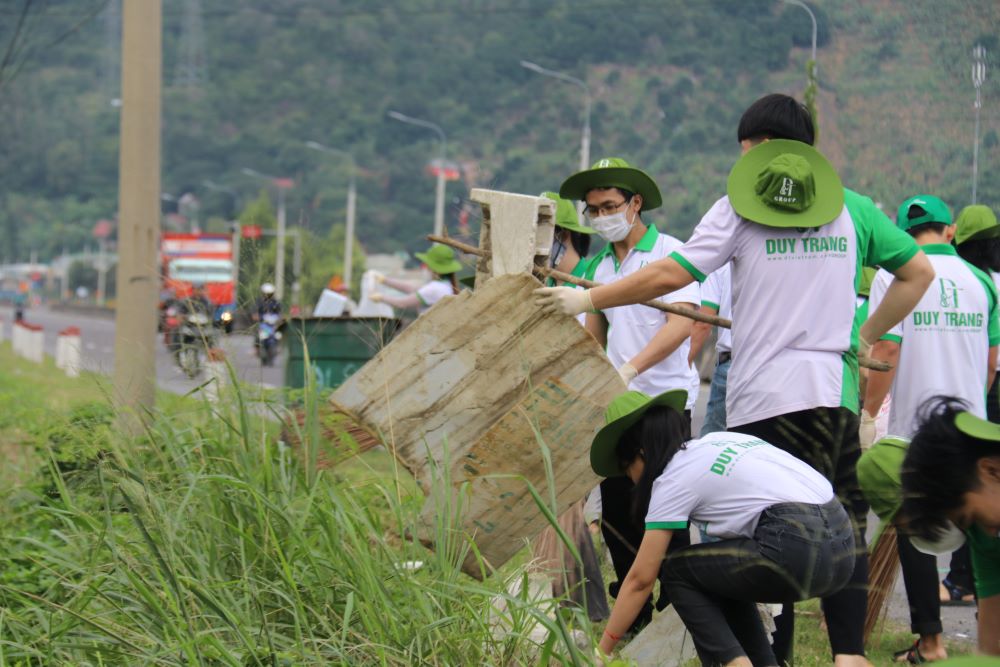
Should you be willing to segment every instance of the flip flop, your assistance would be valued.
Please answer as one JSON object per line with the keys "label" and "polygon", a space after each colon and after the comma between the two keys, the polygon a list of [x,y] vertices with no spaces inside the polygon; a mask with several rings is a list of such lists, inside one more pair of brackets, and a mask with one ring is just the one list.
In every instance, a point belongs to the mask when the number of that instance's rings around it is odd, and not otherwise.
{"label": "flip flop", "polygon": [[933,662],[924,658],[919,649],[919,638],[909,647],[893,653],[894,662],[912,664],[923,664]]}

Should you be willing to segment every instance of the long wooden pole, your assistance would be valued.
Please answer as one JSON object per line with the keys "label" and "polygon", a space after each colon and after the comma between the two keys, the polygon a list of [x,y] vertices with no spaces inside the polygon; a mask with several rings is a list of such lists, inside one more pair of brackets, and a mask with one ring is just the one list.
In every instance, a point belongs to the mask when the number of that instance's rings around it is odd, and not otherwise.
{"label": "long wooden pole", "polygon": [[[681,316],[697,321],[728,329],[732,329],[732,321],[725,318],[710,315],[685,307],[662,303],[658,301],[645,301],[640,304],[660,311]],[[587,288],[599,287],[603,284],[574,276],[557,270],[542,266],[534,266],[533,272],[543,277],[550,277],[560,281]],[[449,237],[431,234],[426,237],[430,241],[450,246],[462,252],[480,257],[488,257],[488,253],[479,248],[453,239]],[[880,371],[888,371],[893,367],[885,362],[859,359],[859,364],[863,367]]]}

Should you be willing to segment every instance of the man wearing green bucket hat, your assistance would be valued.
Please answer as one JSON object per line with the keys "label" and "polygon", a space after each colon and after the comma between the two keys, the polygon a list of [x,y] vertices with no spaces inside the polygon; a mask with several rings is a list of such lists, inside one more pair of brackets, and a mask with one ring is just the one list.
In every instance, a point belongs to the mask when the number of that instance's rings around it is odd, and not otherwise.
{"label": "man wearing green bucket hat", "polygon": [[[663,200],[653,179],[621,158],[611,157],[598,160],[590,168],[571,175],[561,184],[560,195],[568,199],[584,201],[587,223],[608,243],[590,262],[586,277],[601,282],[612,282],[634,273],[647,264],[663,258],[682,245],[679,240],[644,222],[643,214],[660,206]],[[687,363],[692,322],[686,318],[670,316],[641,304],[586,314],[586,326],[596,339],[605,344],[609,359],[619,371],[626,386],[651,395],[677,389],[687,391],[687,416],[695,403],[700,383],[698,375]],[[635,551],[642,538],[642,530],[628,521],[631,484],[626,477],[602,481],[600,488],[602,512],[601,528],[619,581],[611,587],[613,595],[634,561]],[[699,291],[695,285],[668,296],[664,302],[693,307],[699,302]],[[652,617],[652,606],[648,604],[638,618],[637,627]]]}
{"label": "man wearing green bucket hat", "polygon": [[[786,95],[768,95],[751,105],[741,118],[737,135],[743,154],[730,172],[726,193],[704,216],[683,248],[618,282],[575,293],[552,287],[537,290],[539,305],[548,310],[571,314],[595,308],[606,309],[641,302],[682,288],[732,261],[732,364],[727,386],[727,420],[730,430],[755,435],[786,450],[828,476],[856,526],[857,559],[851,584],[823,602],[836,667],[870,665],[864,656],[863,627],[867,597],[867,560],[863,531],[868,509],[857,485],[855,466],[860,453],[858,438],[858,355],[867,353],[867,341],[876,340],[910,312],[933,280],[933,269],[914,241],[882,215],[869,199],[844,189],[834,168],[812,145],[816,134],[807,108]],[[881,266],[897,276],[890,291],[858,332],[855,323],[856,296],[863,266]],[[788,607],[776,620],[776,657],[781,661],[791,660],[792,610]]]}
{"label": "man wearing green bucket hat", "polygon": [[434,275],[433,279],[422,286],[417,287],[408,282],[387,277],[381,274],[376,274],[376,280],[380,283],[404,293],[401,298],[376,292],[371,297],[373,301],[386,303],[396,308],[417,309],[421,315],[443,297],[457,294],[459,290],[456,273],[462,269],[462,264],[455,258],[454,251],[451,247],[435,243],[426,253],[415,253],[415,257],[421,261]]}
{"label": "man wearing green bucket hat", "polygon": [[1000,514],[1000,425],[989,422],[969,412],[965,404],[951,397],[934,398],[922,407],[920,423],[903,460],[901,469],[902,505],[900,511],[912,540],[919,548],[930,553],[946,553],[955,549],[963,540],[969,545],[978,599],[978,646],[981,653],[1000,657]]}
{"label": "man wearing green bucket hat", "polygon": [[[854,538],[850,520],[825,477],[801,460],[753,436],[718,431],[690,440],[684,415],[686,396],[682,389],[651,397],[636,391],[625,392],[613,400],[605,412],[606,425],[596,433],[591,448],[591,466],[596,474],[612,478],[627,476],[634,484],[632,520],[646,527],[635,561],[626,576],[598,648],[607,655],[634,621],[660,575],[675,610],[691,634],[703,666],[777,665],[757,609],[756,602],[787,602],[834,593],[849,581],[854,561]],[[675,537],[686,533],[691,522],[714,540],[667,552]]]}

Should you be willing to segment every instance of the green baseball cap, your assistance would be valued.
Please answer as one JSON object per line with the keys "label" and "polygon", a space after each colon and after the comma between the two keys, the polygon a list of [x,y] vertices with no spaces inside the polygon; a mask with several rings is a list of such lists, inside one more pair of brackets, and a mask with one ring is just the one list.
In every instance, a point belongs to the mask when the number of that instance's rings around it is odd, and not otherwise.
{"label": "green baseball cap", "polygon": [[[918,225],[929,223],[938,223],[948,225],[954,224],[951,212],[946,204],[940,198],[929,195],[915,195],[905,200],[899,207],[896,218],[896,223],[899,228],[906,231]],[[912,207],[919,207],[924,210],[924,214],[913,218],[908,217]]]}
{"label": "green baseball cap", "polygon": [[616,187],[641,195],[643,202],[641,211],[654,210],[662,204],[661,194],[653,179],[644,172],[631,166],[623,158],[609,157],[597,161],[589,169],[575,173],[563,182],[558,193],[561,197],[572,200],[584,200],[587,192],[594,189],[602,189]]}
{"label": "green baseball cap", "polygon": [[415,253],[416,257],[427,266],[430,270],[439,275],[446,275],[454,273],[462,269],[463,265],[456,259],[452,248],[441,244],[435,244],[425,253]]}
{"label": "green baseball cap", "polygon": [[964,411],[957,414],[955,418],[955,425],[958,430],[965,434],[977,439],[1000,442],[1000,425],[978,417],[967,411]]}
{"label": "green baseball cap", "polygon": [[579,217],[576,209],[572,202],[561,197],[556,192],[546,191],[539,195],[556,202],[557,206],[555,220],[557,226],[568,230],[585,234],[594,234],[596,231],[579,223]]}
{"label": "green baseball cap", "polygon": [[790,228],[818,227],[833,221],[841,214],[844,206],[843,185],[836,171],[826,158],[810,145],[798,141],[777,139],[762,142],[743,155],[732,168],[727,181],[727,192],[731,204],[736,213],[748,220],[771,227]]}
{"label": "green baseball cap", "polygon": [[957,227],[955,237],[955,244],[960,246],[964,241],[1000,237],[1000,225],[994,212],[988,207],[984,205],[970,205],[962,209],[956,220]]}
{"label": "green baseball cap", "polygon": [[640,391],[627,391],[615,398],[609,405],[605,413],[606,425],[597,432],[592,443],[590,456],[592,469],[598,475],[604,477],[622,476],[625,472],[620,468],[615,449],[621,436],[630,426],[637,422],[649,408],[660,405],[672,408],[680,412],[684,411],[687,400],[687,390],[671,390],[652,398]]}
{"label": "green baseball cap", "polygon": [[[952,225],[956,223],[951,216],[951,211],[945,203],[933,195],[914,195],[899,205],[899,209],[896,213],[896,226],[904,231],[929,222],[938,222],[944,225]],[[910,218],[910,209],[917,205],[924,210],[924,214],[915,218]]]}

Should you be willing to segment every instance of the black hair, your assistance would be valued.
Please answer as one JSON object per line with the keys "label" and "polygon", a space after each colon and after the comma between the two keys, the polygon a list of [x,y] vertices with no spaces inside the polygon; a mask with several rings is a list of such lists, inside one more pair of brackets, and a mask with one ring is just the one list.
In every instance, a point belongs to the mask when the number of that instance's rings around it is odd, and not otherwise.
{"label": "black hair", "polygon": [[757,100],[746,109],[740,120],[737,133],[739,143],[745,140],[784,139],[800,141],[812,145],[815,141],[815,129],[811,113],[807,107],[790,96],[782,94],[769,94]]}
{"label": "black hair", "polygon": [[641,419],[630,427],[623,433],[616,446],[616,455],[623,470],[638,457],[642,456],[645,463],[644,469],[640,479],[633,489],[632,510],[633,521],[639,526],[643,525],[649,506],[654,481],[659,477],[677,452],[685,448],[686,443],[690,438],[690,424],[684,414],[665,406],[654,406],[645,412]]}
{"label": "black hair", "polygon": [[[937,222],[926,222],[910,227],[907,231],[911,236],[915,238],[926,232],[933,232],[941,235],[946,229],[947,225]],[[912,216],[916,218],[920,216]]]}
{"label": "black hair", "polygon": [[568,230],[570,243],[579,256],[582,258],[586,257],[589,252],[590,247],[591,235],[576,231]]}
{"label": "black hair", "polygon": [[959,256],[968,263],[985,272],[1000,272],[1000,237],[994,238],[973,239],[965,241],[956,247]]}
{"label": "black hair", "polygon": [[948,527],[949,515],[963,505],[963,497],[966,492],[977,489],[979,485],[977,463],[983,457],[1000,455],[1000,444],[975,438],[959,431],[955,424],[955,416],[969,408],[961,399],[947,396],[935,396],[922,404],[918,411],[919,426],[908,448],[901,470],[902,500],[901,514],[906,532],[930,540],[935,540],[942,536]]}

